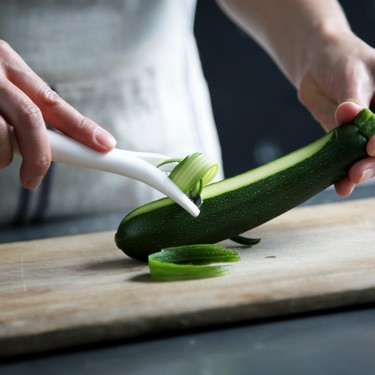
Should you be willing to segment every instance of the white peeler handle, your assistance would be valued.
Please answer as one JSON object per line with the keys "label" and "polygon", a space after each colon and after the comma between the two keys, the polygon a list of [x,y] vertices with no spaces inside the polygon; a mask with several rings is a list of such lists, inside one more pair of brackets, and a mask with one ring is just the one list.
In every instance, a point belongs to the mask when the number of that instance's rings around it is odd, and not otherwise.
{"label": "white peeler handle", "polygon": [[[162,155],[149,153],[135,153],[130,151],[115,149],[107,153],[102,153],[95,151],[72,139],[58,132],[47,130],[50,144],[53,161],[76,166],[104,171],[128,177],[142,182],[156,189],[170,198],[186,210],[193,216],[198,216],[200,212],[198,208],[169,178],[166,174],[154,166],[154,165],[168,158]],[[14,152],[20,153],[13,135]]]}

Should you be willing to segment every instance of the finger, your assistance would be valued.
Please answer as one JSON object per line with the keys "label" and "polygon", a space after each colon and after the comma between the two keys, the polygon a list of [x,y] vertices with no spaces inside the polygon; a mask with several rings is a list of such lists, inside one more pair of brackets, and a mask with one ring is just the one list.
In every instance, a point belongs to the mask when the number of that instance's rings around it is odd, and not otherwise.
{"label": "finger", "polygon": [[353,120],[353,119],[360,111],[363,107],[355,102],[351,101],[347,101],[342,103],[337,107],[335,115],[336,120],[337,124],[342,124],[347,123]]}
{"label": "finger", "polygon": [[49,167],[51,160],[51,154],[45,126],[42,115],[38,107],[20,90],[9,81],[4,80],[0,86],[0,110],[7,122],[13,126],[15,135],[20,152],[22,156],[22,163],[20,171],[20,177],[23,186],[27,188],[34,188],[38,186],[43,178]]}
{"label": "finger", "polygon": [[345,197],[350,195],[353,191],[355,187],[355,183],[354,185],[350,180],[349,177],[344,177],[344,178],[339,181],[340,182],[335,183],[335,187],[336,193],[340,196]]}
{"label": "finger", "polygon": [[369,156],[374,157],[375,157],[375,136],[372,136],[369,140],[367,144],[367,145],[366,149]]}
{"label": "finger", "polygon": [[4,118],[0,115],[0,169],[2,169],[8,166],[12,161],[13,157],[13,153],[11,141],[9,136],[8,125]]}
{"label": "finger", "polygon": [[9,73],[9,77],[13,83],[29,96],[40,109],[43,116],[46,121],[65,134],[90,147],[98,151],[107,152],[115,147],[116,142],[112,135],[92,120],[84,116],[66,102],[24,63],[20,63],[22,68],[15,69],[14,66]]}
{"label": "finger", "polygon": [[96,123],[90,119],[84,116],[71,106],[60,98],[58,104],[52,102],[42,97],[40,107],[45,118],[48,123],[51,124],[63,133],[92,148],[101,152],[107,152],[113,149],[116,145],[116,140],[111,134]]}
{"label": "finger", "polygon": [[348,177],[353,184],[359,184],[364,182],[371,178],[375,175],[375,159],[373,158],[366,158],[359,161],[353,165],[350,169],[348,173]]}

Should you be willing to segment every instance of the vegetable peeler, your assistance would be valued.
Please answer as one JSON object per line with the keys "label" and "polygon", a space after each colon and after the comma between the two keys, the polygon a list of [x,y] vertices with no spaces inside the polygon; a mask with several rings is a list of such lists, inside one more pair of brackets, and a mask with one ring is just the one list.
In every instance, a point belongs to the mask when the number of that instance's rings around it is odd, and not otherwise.
{"label": "vegetable peeler", "polygon": [[[167,174],[156,167],[160,163],[170,158],[160,154],[145,152],[139,152],[123,150],[116,148],[104,154],[93,150],[65,135],[59,132],[47,129],[53,161],[76,166],[104,171],[128,177],[142,182],[154,188],[169,197],[183,208],[194,217],[199,216],[200,210],[176,184],[169,178]],[[13,134],[12,139],[15,153],[20,153]]]}

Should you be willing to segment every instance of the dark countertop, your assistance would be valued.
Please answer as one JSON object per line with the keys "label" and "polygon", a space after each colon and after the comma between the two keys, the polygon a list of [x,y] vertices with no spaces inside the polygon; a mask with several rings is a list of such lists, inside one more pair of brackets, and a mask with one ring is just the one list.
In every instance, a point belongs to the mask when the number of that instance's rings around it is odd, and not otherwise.
{"label": "dark countertop", "polygon": [[[221,326],[204,330],[150,337],[127,341],[26,358],[21,358],[0,364],[0,375],[17,374],[130,374],[134,375],[151,374],[155,375],[176,374],[182,375],[189,374],[215,375],[224,374],[341,374],[375,374],[375,304],[330,311],[252,322],[245,322],[239,325]],[[21,227],[17,229],[11,228],[0,229],[0,243],[105,230],[114,230],[124,214],[109,214],[88,218],[82,218]],[[332,189],[328,189],[305,204],[315,204],[336,201],[342,199],[337,197]],[[355,199],[374,196],[375,185],[367,184],[356,189],[350,199]]]}

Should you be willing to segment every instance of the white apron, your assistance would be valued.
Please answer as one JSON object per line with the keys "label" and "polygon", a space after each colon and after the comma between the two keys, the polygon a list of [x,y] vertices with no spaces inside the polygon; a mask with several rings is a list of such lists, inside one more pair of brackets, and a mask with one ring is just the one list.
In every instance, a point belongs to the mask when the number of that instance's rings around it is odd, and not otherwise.
{"label": "white apron", "polygon": [[[6,0],[0,2],[0,39],[7,41],[40,76],[58,91],[63,98],[81,112],[111,132],[118,139],[117,147],[131,150],[160,152],[173,157],[182,156],[198,151],[211,155],[221,164],[221,154],[206,84],[203,76],[193,32],[195,0],[187,0]],[[51,218],[73,215],[82,215],[114,211],[127,211],[162,195],[144,184],[120,176],[58,164],[53,165],[49,178],[39,189],[31,192],[21,192],[19,180],[20,159],[16,158],[11,166],[0,172],[0,224],[11,222],[17,216],[20,221],[30,220],[34,217]]]}

